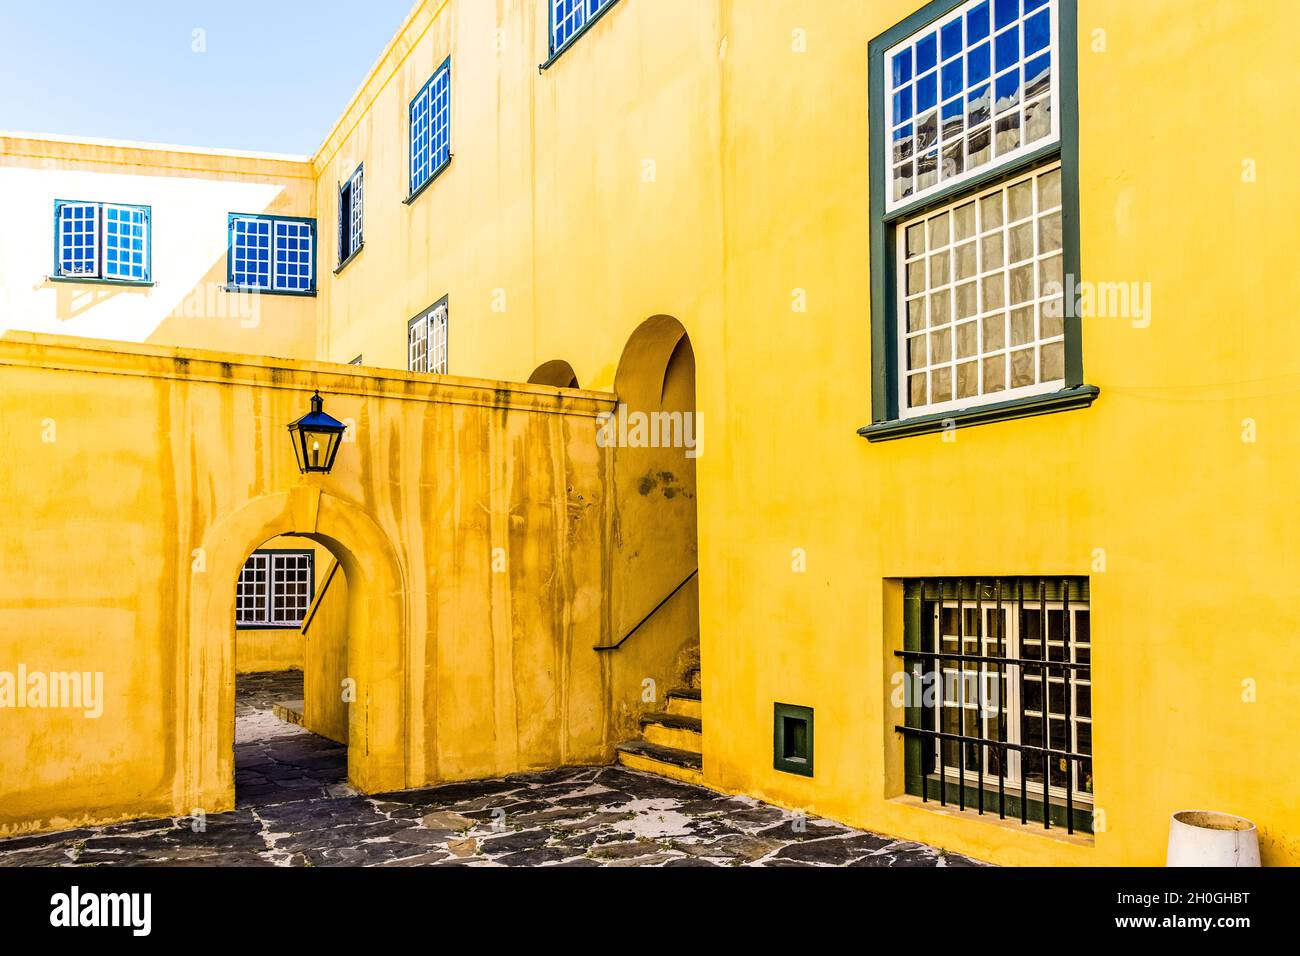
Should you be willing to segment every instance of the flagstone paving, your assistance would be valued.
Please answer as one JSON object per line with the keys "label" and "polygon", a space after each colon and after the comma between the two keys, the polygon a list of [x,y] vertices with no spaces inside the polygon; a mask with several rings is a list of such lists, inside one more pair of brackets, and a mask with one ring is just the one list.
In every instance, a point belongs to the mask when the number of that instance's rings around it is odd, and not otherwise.
{"label": "flagstone paving", "polygon": [[820,818],[800,816],[757,802],[613,766],[564,769],[379,796],[360,796],[346,784],[346,748],[269,716],[271,703],[302,697],[301,675],[259,675],[239,682],[236,725],[236,811],[195,818],[163,819],[0,840],[0,866],[340,866],[836,866],[915,867],[980,865],[930,847],[856,830]]}

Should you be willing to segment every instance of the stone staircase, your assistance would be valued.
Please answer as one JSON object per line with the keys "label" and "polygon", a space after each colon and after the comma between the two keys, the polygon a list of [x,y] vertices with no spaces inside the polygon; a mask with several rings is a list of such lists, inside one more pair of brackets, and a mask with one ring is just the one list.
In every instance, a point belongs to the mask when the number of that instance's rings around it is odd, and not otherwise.
{"label": "stone staircase", "polygon": [[[619,744],[615,749],[618,765],[696,784],[703,784],[702,757],[701,691],[698,687],[687,686],[668,692],[665,711],[645,714],[640,718],[642,737]],[[698,670],[686,676],[690,684],[698,684]]]}

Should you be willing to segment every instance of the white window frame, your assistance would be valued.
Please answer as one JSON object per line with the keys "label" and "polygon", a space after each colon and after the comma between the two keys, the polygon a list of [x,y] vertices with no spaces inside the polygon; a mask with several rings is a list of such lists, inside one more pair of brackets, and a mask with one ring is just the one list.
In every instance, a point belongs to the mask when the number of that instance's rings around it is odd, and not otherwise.
{"label": "white window frame", "polygon": [[[615,5],[619,0],[547,0],[550,54],[554,57],[574,43],[607,9]],[[572,22],[572,29],[562,40],[558,39],[561,23]],[[567,3],[569,8],[566,16],[560,16],[560,7]]]}
{"label": "white window frame", "polygon": [[[991,392],[979,391],[975,395],[910,407],[908,355],[908,301],[906,240],[908,227],[972,203],[978,203],[986,197],[1007,191],[1013,186],[1062,168],[1060,161],[1056,160],[999,181],[984,189],[956,197],[944,204],[898,222],[895,228],[896,251],[895,300],[897,304],[895,319],[898,417],[902,420],[927,416],[1058,391],[1065,387],[1064,370],[1061,378]],[[1059,255],[1064,263],[1064,240],[1061,249],[1040,253],[1038,224],[1040,216],[1063,210],[1063,205],[1040,210],[1038,204],[1038,187],[1033,187],[1033,210],[1029,219],[1010,223],[1005,220],[999,228],[1003,243],[1003,267],[983,270],[982,234],[977,230],[975,236],[977,266],[973,281],[979,286],[986,276],[1004,273],[1004,301],[1000,311],[1008,314],[1014,310],[1010,300],[1009,230],[1015,225],[1033,223],[1034,255],[1027,263],[1033,265],[1036,294],[1028,301],[1015,307],[1033,306],[1037,317],[1047,303],[1063,298],[1065,290],[1046,296],[1039,287],[1039,264]],[[1065,349],[1065,332],[1044,338],[1037,336],[1040,325],[1036,324],[1035,338],[1017,348],[1034,348],[1035,379],[1039,378],[1041,367],[1041,347],[1060,342]],[[948,327],[953,331],[951,368],[956,375],[956,329],[961,322],[953,318]],[[1010,362],[1010,352],[1017,350],[1010,345],[1008,328],[1001,352]],[[974,359],[980,367],[981,383],[983,361],[987,354],[980,347]],[[989,312],[978,308],[972,318],[979,324]],[[954,274],[944,286],[948,290],[959,284]],[[934,294],[927,273],[926,300]],[[928,271],[930,252],[927,239],[927,249],[923,257]],[[949,242],[947,248],[952,251],[956,243]],[[932,366],[927,365],[927,371],[932,375]]]}
{"label": "white window frame", "polygon": [[[228,286],[232,291],[245,292],[263,292],[290,295],[315,296],[317,292],[318,225],[315,219],[302,217],[231,213],[228,217],[228,259],[227,268]],[[268,253],[266,285],[256,285],[238,281],[235,276],[236,250],[235,238],[240,222],[267,231]],[[282,285],[279,280],[278,230],[281,225],[307,230],[308,283],[306,289]]]}
{"label": "white window frame", "polygon": [[[338,233],[338,265],[343,265],[362,248],[364,241],[363,233],[364,221],[364,164],[360,164],[339,190]],[[347,198],[347,207],[343,206],[345,194]]]}
{"label": "white window frame", "polygon": [[[55,259],[53,276],[57,278],[93,280],[124,283],[152,283],[151,247],[151,207],[146,205],[117,203],[99,201],[55,200]],[[108,252],[108,233],[107,222],[109,209],[126,214],[126,222],[133,229],[135,217],[139,217],[142,231],[141,276],[120,272],[110,272]],[[64,223],[63,210],[71,206],[92,210],[93,214],[84,220],[92,226],[89,234],[93,258],[92,271],[78,272],[64,271]],[[119,230],[123,221],[119,218]]]}
{"label": "white window frame", "polygon": [[[1061,130],[1060,104],[1061,66],[1059,43],[1059,0],[1048,0],[1046,6],[1050,9],[1049,42],[1046,51],[1036,51],[1033,58],[1049,52],[1051,69],[1050,76],[1051,127],[1048,135],[1030,143],[1024,143],[1010,152],[993,157],[990,161],[972,170],[964,168],[962,173],[947,179],[939,177],[934,184],[900,199],[895,199],[893,150],[895,123],[892,65],[894,56],[931,31],[938,37],[945,25],[966,15],[985,0],[969,0],[945,16],[925,25],[887,50],[884,55],[885,70],[884,111],[885,120],[884,141],[874,147],[885,150],[886,181],[884,188],[886,214],[920,202],[933,195],[959,188],[961,184],[993,174],[1027,156],[1060,144]],[[1021,39],[1021,55],[1014,69],[1023,69],[1027,59],[1023,53],[1023,25],[1025,18],[1022,7],[1018,20]],[[997,31],[992,19],[996,0],[987,0],[990,4],[990,35],[985,41],[992,45]],[[941,129],[944,100],[941,86],[934,106]],[[992,96],[998,76],[995,59],[991,59],[989,83]],[[994,109],[989,121],[990,135],[996,137],[997,115]],[[940,73],[945,62],[941,47],[937,53],[936,73]],[[1021,112],[1023,137],[1024,90],[1022,84],[1020,105],[1016,108]],[[912,119],[915,138],[918,115],[914,101]],[[942,141],[937,139],[940,169],[943,161]],[[963,58],[974,47],[966,41],[961,54]],[[913,146],[912,163],[916,163],[921,153]],[[968,89],[963,85],[962,95],[964,114]],[[1041,12],[1041,7],[1030,12],[1031,17]],[[963,126],[963,141],[970,131]],[[996,57],[996,48],[991,46],[991,57]],[[917,79],[913,62],[913,83]]]}
{"label": "white window frame", "polygon": [[[1066,602],[1049,600],[1041,603],[1036,599],[1001,604],[983,603],[979,606],[984,616],[980,638],[965,634],[958,653],[998,657],[990,651],[998,648],[997,636],[988,625],[991,615],[1002,613],[1005,638],[1002,656],[1008,659],[1023,659],[1019,611],[1064,610]],[[962,729],[965,734],[965,710],[979,710],[981,700],[967,698],[968,685],[960,677],[964,667],[980,675],[981,690],[998,677],[998,664],[961,662],[944,664],[934,703],[929,709],[939,729],[943,729],[939,722],[939,697],[942,693],[944,713],[959,705],[963,709]],[[1038,668],[1031,665],[1001,667],[1008,687],[1003,712],[1006,719],[1006,743],[1021,744],[1023,719],[1042,720],[1042,711],[1021,712],[1020,673],[1012,680],[1011,670],[1022,671],[1024,680],[1042,682]],[[941,765],[946,783],[964,780],[967,786],[980,786],[979,768],[967,768],[963,777],[961,764],[940,763],[940,748],[945,742],[937,738],[931,743],[935,769],[928,777],[937,781]],[[943,653],[941,609],[975,611],[976,604],[947,599],[934,602],[929,626],[935,652]],[[1091,678],[1074,677],[1075,699],[1071,701],[1069,752],[1078,754],[1079,724],[1092,726],[1091,705],[1087,718],[1077,715],[1077,688],[1088,687],[1091,702]],[[1007,789],[1021,789],[1022,753],[1007,747],[1007,768],[1002,778]],[[1094,794],[1080,788],[1079,761],[1069,761],[1074,804],[1092,806]],[[1080,612],[1090,613],[1089,601],[1070,600],[1071,635],[1079,634],[1077,619]],[[1089,640],[1070,643],[1070,661],[1078,663],[1078,648],[1087,646],[1091,662],[1093,644],[1089,625]],[[998,772],[988,770],[989,747],[980,747],[985,763],[983,782],[985,787],[998,780]],[[1024,784],[1025,792],[1042,800],[1044,785],[1028,779]],[[1048,686],[1066,683],[1060,668],[1048,667]],[[1067,793],[1064,787],[1050,785],[1048,798],[1066,801]],[[988,736],[988,715],[979,714],[982,735]],[[946,695],[950,687],[956,687],[961,699],[953,700]],[[1062,648],[1066,642],[1046,640],[1046,645]],[[1049,713],[1049,720],[1065,720],[1064,714]],[[1042,693],[1043,706],[1049,706],[1047,686]],[[1030,755],[1031,766],[1042,761]],[[966,644],[984,645],[968,651]],[[1023,639],[1037,643],[1037,635]],[[1050,740],[1044,740],[1043,745],[1050,748]],[[1047,647],[1039,649],[1046,657]]]}
{"label": "white window frame", "polygon": [[445,298],[408,323],[408,371],[432,374],[448,374],[449,362],[449,301]]}
{"label": "white window frame", "polygon": [[[410,202],[451,162],[452,85],[451,60],[449,56],[434,72],[429,79],[408,105],[408,196],[406,202]],[[443,79],[445,78],[445,103],[441,102]],[[424,155],[427,150],[427,164]]]}
{"label": "white window frame", "polygon": [[[314,555],[313,551],[258,550],[251,554],[241,571],[236,590],[236,626],[241,629],[256,629],[299,628],[304,620],[314,598],[315,578]],[[298,616],[280,614],[277,610],[278,599],[286,597],[284,590],[290,583],[305,584],[306,602]],[[296,576],[292,582],[289,576],[292,571]]]}

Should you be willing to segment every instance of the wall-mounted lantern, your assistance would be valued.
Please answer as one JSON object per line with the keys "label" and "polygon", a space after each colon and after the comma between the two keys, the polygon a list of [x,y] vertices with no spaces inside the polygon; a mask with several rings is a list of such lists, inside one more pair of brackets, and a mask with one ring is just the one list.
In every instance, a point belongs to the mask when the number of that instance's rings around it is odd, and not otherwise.
{"label": "wall-mounted lantern", "polygon": [[291,436],[298,465],[302,473],[330,473],[339,448],[346,426],[323,411],[323,400],[317,391],[311,399],[311,411],[288,426]]}

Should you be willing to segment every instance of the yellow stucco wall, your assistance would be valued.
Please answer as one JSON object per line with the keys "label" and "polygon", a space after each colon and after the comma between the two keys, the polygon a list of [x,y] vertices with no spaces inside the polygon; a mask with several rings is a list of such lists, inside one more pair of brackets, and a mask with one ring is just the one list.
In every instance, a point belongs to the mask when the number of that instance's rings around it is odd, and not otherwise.
{"label": "yellow stucco wall", "polygon": [[[1288,171],[1296,137],[1275,111],[1299,91],[1284,47],[1297,11],[1268,4],[1218,4],[1190,16],[1180,3],[1079,0],[1081,248],[1085,279],[1152,283],[1155,315],[1146,329],[1118,319],[1084,322],[1084,378],[1103,392],[1093,409],[965,430],[949,445],[936,435],[871,446],[853,433],[871,419],[867,42],[920,7],[920,1],[624,0],[545,72],[545,4],[516,1],[422,3],[317,156],[319,208],[358,161],[367,165],[366,252],[322,293],[321,354],[401,366],[406,318],[450,292],[453,371],[519,379],[550,358],[570,361],[585,386],[609,387],[623,342],[647,315],[672,314],[687,327],[698,359],[699,404],[712,441],[698,465],[706,777],[712,784],[1009,864],[1153,864],[1162,861],[1169,812],[1188,806],[1219,806],[1259,822],[1266,863],[1300,863],[1300,803],[1292,793],[1299,665],[1286,649],[1295,623],[1288,488],[1300,446],[1289,409],[1295,373],[1283,286],[1300,188]],[[907,575],[1090,574],[1094,615],[1096,796],[1107,830],[1074,842],[898,801],[897,748],[886,700],[898,629],[886,613],[887,582]],[[410,207],[405,206],[406,103],[449,53],[453,60],[452,164]],[[806,780],[771,769],[771,705],[776,699],[817,708],[817,778]],[[1243,419],[1258,423],[1258,442],[1243,443]],[[807,573],[792,573],[793,549],[807,553]],[[796,289],[807,293],[807,313],[791,312]],[[1244,680],[1257,682],[1257,702],[1242,702]],[[1093,572],[1095,550],[1105,549],[1106,572]]]}
{"label": "yellow stucco wall", "polygon": [[[23,228],[0,232],[0,334],[9,329],[304,359],[315,357],[316,300],[300,297],[226,293],[229,213],[313,215],[315,178],[310,164],[303,158],[105,141],[77,141],[62,137],[0,133],[0,202]],[[151,206],[153,286],[144,288],[88,282],[52,282],[55,200],[97,201]]]}
{"label": "yellow stucco wall", "polygon": [[[1112,318],[1084,321],[1084,379],[1102,390],[1092,409],[962,430],[950,444],[933,435],[871,446],[854,433],[871,418],[867,42],[920,7],[920,0],[622,0],[545,73],[545,4],[531,0],[421,2],[313,160],[322,250],[317,332],[319,358],[404,368],[406,320],[450,294],[452,372],[520,381],[545,360],[568,360],[584,386],[611,389],[625,342],[648,316],[673,315],[687,328],[697,361],[697,400],[710,440],[697,465],[705,776],[710,784],[1006,864],[1159,864],[1171,810],[1213,806],[1257,821],[1266,864],[1300,863],[1300,803],[1294,795],[1300,664],[1289,648],[1297,622],[1290,492],[1300,447],[1291,407],[1296,382],[1286,290],[1300,186],[1290,172],[1296,136],[1277,109],[1300,93],[1287,45],[1300,10],[1267,3],[1209,4],[1192,16],[1174,1],[1079,0],[1080,251],[1086,280],[1151,283],[1154,311],[1147,327]],[[899,747],[887,698],[900,637],[894,581],[905,576],[1088,574],[1093,594],[1095,794],[1106,830],[1075,841],[899,800]],[[495,737],[508,703],[466,719],[474,688],[506,686],[515,662],[490,661],[466,638],[472,677],[437,696],[439,772],[490,773],[521,753],[567,754],[521,736]],[[449,54],[453,59],[452,166],[407,207],[407,102]],[[422,523],[414,492],[371,476],[344,480],[345,496],[366,494],[403,550],[466,506],[460,493],[441,485]],[[771,706],[778,700],[816,708],[816,778],[771,769]],[[361,162],[366,164],[366,249],[337,277],[329,277],[337,184]],[[97,591],[106,636],[158,626],[157,607],[123,608],[115,597],[162,573],[152,558]],[[387,419],[368,468],[389,469],[411,413]],[[125,730],[101,747],[151,766],[166,755]],[[42,545],[71,548],[93,520],[36,525]],[[516,482],[533,473],[524,445],[488,446]],[[489,558],[444,533],[438,562],[483,562]],[[474,441],[447,435],[434,443],[440,460],[469,462]],[[481,617],[497,592],[424,607]],[[173,456],[154,446],[136,452],[137,486]],[[28,628],[58,611],[25,597],[17,604]],[[169,661],[152,656],[132,680],[157,683]],[[239,411],[278,423],[300,400],[293,403]],[[172,406],[153,398],[131,413],[151,422]],[[67,476],[93,500],[73,467],[52,463],[44,475]],[[102,436],[79,454],[123,454]],[[491,482],[473,473],[474,497],[491,499]],[[146,543],[164,555],[175,543],[161,536]]]}
{"label": "yellow stucco wall", "polygon": [[[339,742],[348,742],[349,701],[353,698],[345,684],[348,678],[348,621],[349,597],[346,576],[341,567],[325,572],[328,588],[322,593],[318,593],[318,603],[303,635],[304,673],[304,700],[303,725],[313,732]],[[334,565],[332,556],[327,564]]]}
{"label": "yellow stucco wall", "polygon": [[[13,334],[0,343],[0,481],[8,503],[0,532],[0,662],[30,671],[87,671],[103,674],[103,712],[94,718],[65,708],[4,709],[0,750],[0,834],[147,815],[221,810],[233,806],[234,582],[249,551],[280,534],[305,535],[339,558],[348,583],[347,673],[358,685],[348,724],[349,777],[370,793],[555,766],[608,761],[615,741],[607,722],[612,666],[590,650],[609,636],[602,582],[609,574],[609,451],[595,445],[595,416],[613,405],[603,394],[301,363]],[[302,412],[316,387],[329,396],[328,410],[353,428],[331,476],[306,480],[298,474],[284,426]]]}

